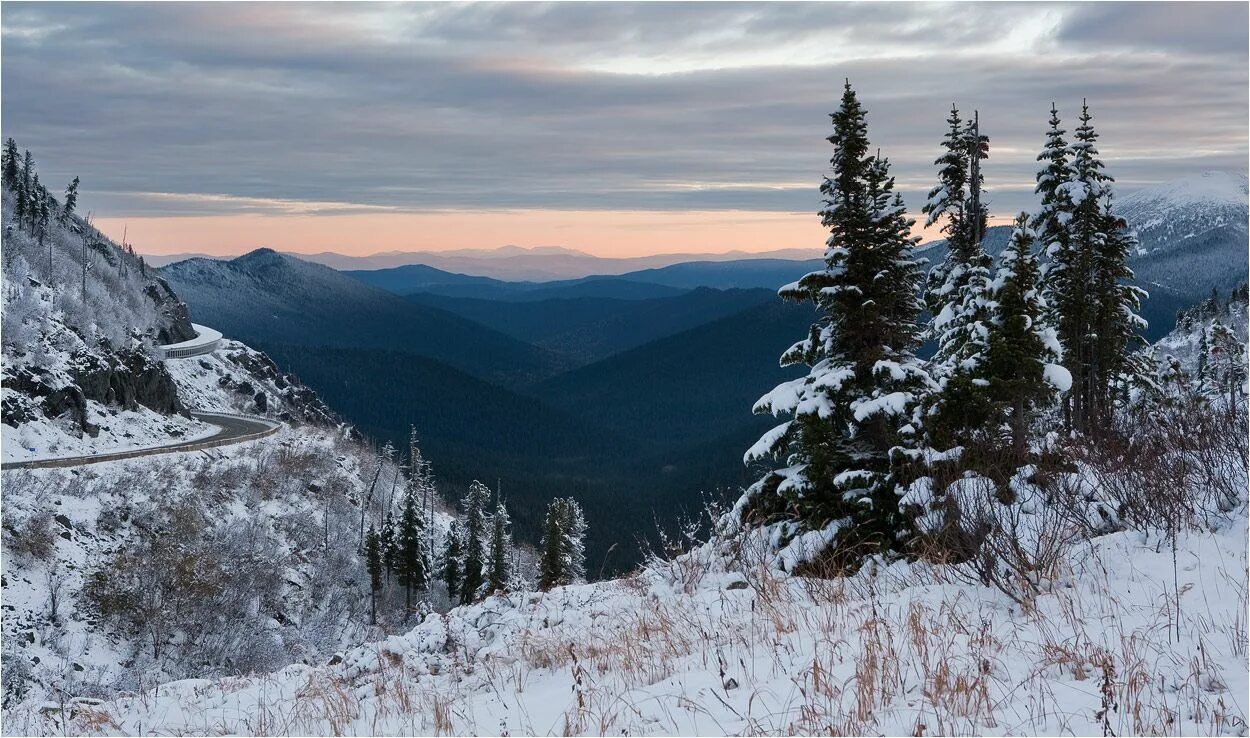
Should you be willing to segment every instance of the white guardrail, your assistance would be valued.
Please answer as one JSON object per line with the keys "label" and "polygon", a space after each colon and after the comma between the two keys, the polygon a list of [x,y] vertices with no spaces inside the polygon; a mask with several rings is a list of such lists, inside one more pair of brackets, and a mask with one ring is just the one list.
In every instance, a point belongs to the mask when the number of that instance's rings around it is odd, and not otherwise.
{"label": "white guardrail", "polygon": [[202,325],[192,323],[192,327],[197,333],[195,338],[181,342],[157,347],[161,359],[170,359],[185,358],[210,354],[218,348],[223,337],[220,332]]}

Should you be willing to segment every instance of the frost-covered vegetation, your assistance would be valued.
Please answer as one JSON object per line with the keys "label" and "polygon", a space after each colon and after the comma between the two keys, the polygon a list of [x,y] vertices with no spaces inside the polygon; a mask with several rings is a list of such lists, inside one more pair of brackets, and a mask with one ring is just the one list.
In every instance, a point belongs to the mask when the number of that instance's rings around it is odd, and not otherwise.
{"label": "frost-covered vegetation", "polygon": [[[500,592],[530,587],[537,570],[533,553],[512,544],[505,502],[482,484],[464,514],[476,524],[468,551],[447,555],[453,514],[439,493],[431,465],[422,457],[415,431],[408,449],[374,448],[298,380],[261,352],[229,339],[210,355],[161,361],[150,348],[194,335],[183,302],[127,247],[111,242],[74,213],[76,181],[61,204],[39,185],[31,156],[15,157],[11,140],[4,155],[4,460],[41,459],[146,447],[213,434],[219,429],[191,418],[189,410],[268,417],[284,424],[278,434],[248,443],[59,469],[7,469],[3,475],[3,703],[6,709],[109,697],[175,679],[262,673],[296,662],[324,664],[338,651],[408,628],[427,614]],[[434,576],[436,569],[480,572],[476,583]]]}
{"label": "frost-covered vegetation", "polygon": [[40,184],[31,153],[18,157],[16,144],[9,138],[3,153],[3,332],[3,434],[5,459],[74,455],[89,447],[100,451],[197,437],[210,429],[177,414],[185,410],[164,367],[152,358],[151,346],[195,337],[184,305],[130,248],[112,242],[75,212],[77,179],[68,188],[62,202]]}

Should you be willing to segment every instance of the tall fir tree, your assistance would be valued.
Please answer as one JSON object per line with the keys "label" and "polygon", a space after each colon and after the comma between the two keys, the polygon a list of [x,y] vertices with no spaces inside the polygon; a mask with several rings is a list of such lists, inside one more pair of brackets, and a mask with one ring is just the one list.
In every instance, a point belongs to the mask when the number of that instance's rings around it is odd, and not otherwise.
{"label": "tall fir tree", "polygon": [[570,497],[565,499],[564,530],[566,569],[565,573],[568,583],[575,583],[585,581],[586,577],[585,548],[585,539],[587,532],[587,525],[582,507],[574,498]]}
{"label": "tall fir tree", "polygon": [[38,181],[32,154],[28,149],[24,153],[23,163],[18,181],[20,185],[18,192],[19,201],[16,210],[20,227],[29,229],[28,223],[32,216],[31,208],[33,191],[32,180],[35,185]]}
{"label": "tall fir tree", "polygon": [[13,138],[9,137],[5,141],[0,163],[0,170],[2,170],[3,182],[10,187],[15,187],[18,178],[19,162],[19,156],[17,147]]}
{"label": "tall fir tree", "polygon": [[371,624],[377,624],[377,597],[382,587],[382,576],[383,570],[381,537],[375,527],[371,525],[365,537],[365,550],[366,566],[370,581],[371,605]]}
{"label": "tall fir tree", "polygon": [[66,188],[64,205],[58,217],[58,221],[62,224],[66,223],[74,216],[78,195],[78,189],[80,182],[79,177],[75,176],[74,178]]}
{"label": "tall fir tree", "polygon": [[387,583],[389,583],[391,575],[395,572],[398,566],[398,549],[393,518],[389,510],[384,515],[382,524],[379,534],[382,561],[386,576]]}
{"label": "tall fir tree", "polygon": [[461,603],[475,602],[484,583],[484,576],[486,569],[486,549],[488,533],[487,527],[488,519],[486,508],[490,498],[490,490],[483,484],[475,480],[471,485],[463,501],[464,539],[464,560],[460,591]]}
{"label": "tall fir tree", "polygon": [[1036,235],[1029,225],[1029,215],[1022,213],[1017,217],[1009,245],[1002,253],[993,283],[993,306],[989,323],[985,374],[995,406],[996,422],[1005,422],[1011,429],[1011,457],[1015,465],[1023,463],[1028,455],[1028,436],[1031,422],[1037,410],[1054,402],[1057,393],[1070,389],[1071,377],[1060,364],[1061,350],[1055,330],[1046,321],[1045,305],[1037,288],[1039,273],[1038,261],[1032,250]]}
{"label": "tall fir tree", "polygon": [[[1144,293],[1124,282],[1133,275],[1125,263],[1134,238],[1111,210],[1111,179],[1105,172],[1097,147],[1097,136],[1088,106],[1083,103],[1080,123],[1067,150],[1066,179],[1054,186],[1052,205],[1044,205],[1042,214],[1051,213],[1059,233],[1046,249],[1050,259],[1043,276],[1043,295],[1063,347],[1064,365],[1072,376],[1072,387],[1063,400],[1066,426],[1080,433],[1100,434],[1109,429],[1112,421],[1116,387],[1127,372],[1135,368],[1129,352],[1138,343],[1137,330],[1145,324],[1137,314]],[[1050,157],[1054,136],[1048,136],[1045,170],[1039,176],[1039,185],[1054,166]]]}
{"label": "tall fir tree", "polygon": [[460,591],[461,581],[461,560],[462,554],[459,529],[454,520],[448,531],[443,560],[442,578],[447,588],[449,599],[455,603]]}
{"label": "tall fir tree", "polygon": [[1044,164],[1036,176],[1035,194],[1040,196],[1041,206],[1031,223],[1044,255],[1051,257],[1065,248],[1067,243],[1067,225],[1070,219],[1070,204],[1059,188],[1068,180],[1068,146],[1064,138],[1066,131],[1062,129],[1057,109],[1052,102],[1051,116],[1044,146],[1036,161]]}
{"label": "tall fir tree", "polygon": [[414,590],[422,591],[428,589],[429,564],[426,559],[425,536],[425,526],[414,491],[410,488],[405,495],[397,533],[397,550],[399,582],[405,589],[406,611],[410,612],[412,608],[412,594]]}
{"label": "tall fir tree", "polygon": [[932,317],[928,334],[938,343],[930,370],[940,389],[926,399],[926,431],[931,445],[942,447],[966,444],[987,422],[988,399],[984,392],[980,366],[985,361],[987,325],[991,301],[989,294],[991,260],[982,247],[988,215],[979,163],[988,157],[988,137],[980,132],[979,116],[960,126],[957,109],[953,105],[947,136],[943,142],[944,154],[934,162],[939,166],[939,181],[925,207],[931,223],[944,219],[943,231],[947,237],[947,254],[943,261],[929,272],[924,300]]}
{"label": "tall fir tree", "polygon": [[563,499],[556,498],[549,503],[544,523],[544,531],[540,546],[541,552],[539,566],[538,586],[541,590],[546,591],[563,583],[567,576],[567,568],[565,558],[565,514],[567,509]]}
{"label": "tall fir tree", "polygon": [[782,365],[807,364],[807,376],[781,384],[756,403],[755,412],[794,416],[765,434],[745,455],[746,461],[785,457],[784,466],[770,471],[748,489],[736,509],[744,521],[756,524],[779,523],[780,544],[789,546],[802,531],[819,531],[820,545],[786,557],[799,564],[823,560],[836,567],[855,566],[863,555],[894,550],[909,533],[908,521],[899,508],[899,489],[892,449],[911,443],[915,431],[913,412],[918,394],[928,389],[931,380],[913,353],[917,345],[920,273],[912,254],[915,244],[901,199],[895,195],[886,159],[870,154],[864,111],[848,81],[838,111],[832,114],[832,173],[821,187],[825,205],[820,214],[829,235],[824,268],[780,289],[781,297],[815,303],[819,317],[806,336],[783,354]]}
{"label": "tall fir tree", "polygon": [[585,538],[587,527],[581,505],[572,497],[554,499],[549,504],[544,524],[544,533],[540,544],[541,552],[539,567],[539,587],[544,590],[585,580]]}
{"label": "tall fir tree", "polygon": [[509,514],[504,503],[501,499],[497,504],[491,520],[491,532],[489,552],[489,567],[487,575],[487,592],[492,593],[508,591],[511,577],[511,559],[513,551]]}

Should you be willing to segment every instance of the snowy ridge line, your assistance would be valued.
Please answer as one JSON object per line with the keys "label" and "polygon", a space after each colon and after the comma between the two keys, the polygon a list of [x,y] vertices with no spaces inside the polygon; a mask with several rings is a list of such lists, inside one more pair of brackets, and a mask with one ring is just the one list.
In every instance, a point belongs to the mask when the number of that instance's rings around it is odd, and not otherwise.
{"label": "snowy ridge line", "polygon": [[0,469],[47,468],[70,467],[161,454],[200,450],[254,440],[274,434],[282,427],[281,423],[256,416],[226,413],[191,411],[191,416],[219,427],[221,431],[213,436],[200,440],[114,452],[81,456],[6,462],[0,465]]}
{"label": "snowy ridge line", "polygon": [[197,334],[193,339],[173,344],[157,346],[158,358],[165,359],[187,358],[211,353],[218,348],[223,337],[222,333],[214,329],[199,324],[191,323]]}

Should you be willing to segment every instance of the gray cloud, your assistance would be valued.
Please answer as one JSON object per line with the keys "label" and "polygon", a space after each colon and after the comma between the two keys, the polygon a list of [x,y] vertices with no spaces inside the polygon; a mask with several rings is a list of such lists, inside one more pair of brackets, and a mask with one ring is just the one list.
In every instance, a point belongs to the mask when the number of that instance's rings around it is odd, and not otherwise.
{"label": "gray cloud", "polygon": [[996,211],[1005,213],[1031,205],[1030,184],[1051,100],[1073,121],[1082,97],[1090,98],[1110,171],[1125,188],[1205,169],[1246,170],[1246,7],[1154,4],[1070,5],[740,4],[112,4],[9,4],[3,5],[3,131],[34,151],[49,182],[81,175],[92,205],[116,215],[285,212],[291,201],[307,201],[301,212],[357,212],[371,209],[518,208],[744,209],[811,212],[829,153],[824,137],[843,76],[850,76],[868,109],[871,138],[891,157],[901,190],[916,204],[932,178],[935,149],[950,102],[979,111],[993,146],[987,170]]}

